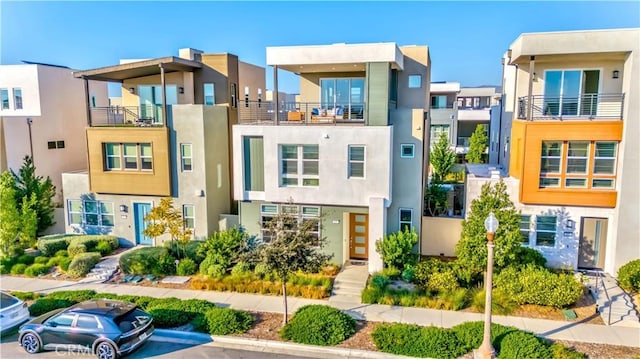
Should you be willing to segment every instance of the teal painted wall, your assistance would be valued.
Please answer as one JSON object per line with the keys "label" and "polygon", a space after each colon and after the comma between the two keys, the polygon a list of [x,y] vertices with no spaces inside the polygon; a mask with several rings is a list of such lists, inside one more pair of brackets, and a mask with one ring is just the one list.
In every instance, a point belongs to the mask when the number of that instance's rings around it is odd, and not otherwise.
{"label": "teal painted wall", "polygon": [[390,65],[386,62],[381,63],[367,63],[366,80],[367,91],[366,100],[367,107],[366,110],[366,124],[370,126],[388,126],[389,108],[390,71]]}

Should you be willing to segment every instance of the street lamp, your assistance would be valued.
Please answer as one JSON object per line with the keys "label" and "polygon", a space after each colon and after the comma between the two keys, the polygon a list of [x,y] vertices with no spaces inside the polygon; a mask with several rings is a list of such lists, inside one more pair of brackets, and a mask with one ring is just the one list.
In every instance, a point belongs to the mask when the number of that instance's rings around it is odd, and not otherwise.
{"label": "street lamp", "polygon": [[485,311],[484,332],[483,341],[479,348],[475,352],[474,358],[490,359],[495,357],[495,351],[491,343],[490,333],[492,302],[492,283],[494,248],[493,238],[498,227],[499,223],[493,212],[491,212],[484,222],[485,228],[487,232],[486,235],[488,240],[487,245],[487,272],[485,280],[486,287],[485,290]]}

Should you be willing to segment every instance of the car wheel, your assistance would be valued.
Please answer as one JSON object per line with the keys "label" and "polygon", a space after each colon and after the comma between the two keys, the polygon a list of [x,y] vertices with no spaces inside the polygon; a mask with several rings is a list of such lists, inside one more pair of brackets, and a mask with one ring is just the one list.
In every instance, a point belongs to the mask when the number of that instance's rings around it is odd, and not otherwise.
{"label": "car wheel", "polygon": [[21,345],[25,350],[27,352],[31,354],[39,353],[40,349],[40,341],[37,335],[33,333],[27,333],[22,337],[21,341]]}
{"label": "car wheel", "polygon": [[96,348],[96,354],[99,359],[115,359],[117,358],[117,354],[116,350],[113,345],[107,342],[100,342]]}

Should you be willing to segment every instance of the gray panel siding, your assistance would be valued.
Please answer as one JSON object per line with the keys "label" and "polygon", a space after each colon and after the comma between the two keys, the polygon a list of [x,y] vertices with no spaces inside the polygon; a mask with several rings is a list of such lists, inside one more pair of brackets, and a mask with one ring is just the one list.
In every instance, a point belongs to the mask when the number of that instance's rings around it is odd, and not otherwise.
{"label": "gray panel siding", "polygon": [[367,88],[366,101],[367,106],[366,113],[366,123],[370,126],[388,126],[389,102],[390,72],[389,63],[367,63],[366,84]]}

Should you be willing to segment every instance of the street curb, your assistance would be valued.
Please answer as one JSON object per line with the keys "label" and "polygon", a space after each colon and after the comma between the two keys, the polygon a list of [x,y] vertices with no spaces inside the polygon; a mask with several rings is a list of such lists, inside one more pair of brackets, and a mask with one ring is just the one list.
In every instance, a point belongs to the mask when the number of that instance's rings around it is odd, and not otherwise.
{"label": "street curb", "polygon": [[409,359],[410,357],[357,349],[327,347],[269,340],[238,337],[232,336],[217,336],[200,333],[189,332],[161,329],[156,329],[154,334],[149,340],[154,342],[154,336],[160,336],[155,341],[200,345],[269,353],[297,355],[297,356],[317,358],[352,358],[389,359],[404,358]]}

